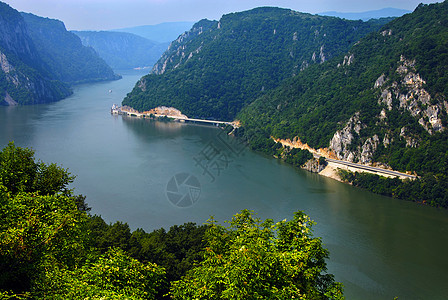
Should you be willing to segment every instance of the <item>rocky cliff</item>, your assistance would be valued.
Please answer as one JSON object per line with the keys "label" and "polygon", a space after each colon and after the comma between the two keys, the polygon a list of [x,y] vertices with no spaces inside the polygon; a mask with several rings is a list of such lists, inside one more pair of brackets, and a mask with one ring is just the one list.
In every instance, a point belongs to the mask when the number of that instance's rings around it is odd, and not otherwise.
{"label": "rocky cliff", "polygon": [[45,63],[49,71],[54,79],[71,84],[100,81],[117,79],[120,77],[115,75],[110,66],[97,54],[93,48],[84,46],[78,36],[73,33],[66,30],[64,23],[58,20],[40,17],[32,14],[22,13],[22,16],[27,26],[29,34],[36,48],[39,55]]}
{"label": "rocky cliff", "polygon": [[71,92],[68,86],[60,82],[55,81],[50,78],[50,74],[46,69],[46,65],[42,60],[31,38],[30,38],[28,29],[20,13],[10,7],[6,4],[0,2],[0,61],[1,65],[0,76],[0,105],[32,104],[56,101],[68,96]]}
{"label": "rocky cliff", "polygon": [[365,135],[360,139],[360,131],[367,128],[367,124],[360,121],[360,112],[356,112],[347,122],[343,128],[336,131],[329,143],[329,149],[335,153],[338,159],[370,165],[374,162],[375,153],[379,146],[386,148],[395,141],[400,139],[405,141],[405,147],[415,148],[419,146],[422,139],[418,129],[412,124],[398,128],[390,128],[391,118],[397,118],[393,111],[401,115],[408,114],[417,120],[419,126],[431,135],[446,130],[443,119],[448,113],[448,103],[444,97],[440,100],[435,100],[425,88],[426,82],[416,70],[416,60],[410,60],[401,55],[394,73],[392,72],[393,80],[383,74],[378,77],[373,86],[379,96],[377,102],[382,109],[379,114],[375,116],[375,125],[383,130],[371,135]]}

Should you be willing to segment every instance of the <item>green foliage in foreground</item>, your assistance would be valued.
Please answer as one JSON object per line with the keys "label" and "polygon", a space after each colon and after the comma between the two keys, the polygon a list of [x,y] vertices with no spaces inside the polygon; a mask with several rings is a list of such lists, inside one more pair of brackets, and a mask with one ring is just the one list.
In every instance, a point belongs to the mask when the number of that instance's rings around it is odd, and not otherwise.
{"label": "green foliage in foreground", "polygon": [[163,228],[146,234],[142,229],[131,232],[127,224],[119,222],[108,225],[100,217],[89,215],[84,196],[74,196],[67,186],[75,179],[66,170],[53,164],[49,165],[34,160],[34,151],[18,147],[11,143],[0,152],[0,299],[166,299],[173,297],[180,299],[281,299],[301,298],[305,299],[342,299],[342,284],[334,282],[333,275],[325,274],[328,251],[322,247],[321,239],[313,237],[311,227],[314,223],[302,212],[296,213],[293,220],[275,223],[271,219],[262,222],[246,210],[234,216],[228,229],[211,220],[208,225],[198,226],[192,223],[171,227],[167,233]]}
{"label": "green foliage in foreground", "polygon": [[328,251],[322,247],[321,239],[313,237],[311,227],[314,223],[302,212],[295,213],[293,220],[275,223],[270,219],[263,221],[254,217],[250,211],[244,210],[232,218],[229,228],[219,225],[212,218],[209,222],[210,226],[205,235],[207,245],[203,261],[195,267],[181,280],[173,283],[171,290],[175,299],[322,299],[342,299],[342,287],[340,283],[335,283],[332,275],[322,274],[326,269],[325,259],[328,258]]}
{"label": "green foliage in foreground", "polygon": [[43,281],[39,283],[39,288],[42,292],[38,294],[40,298],[51,299],[153,299],[164,280],[165,272],[163,268],[151,263],[141,263],[122,250],[117,248],[111,248],[108,252],[94,260],[86,263],[79,268],[72,270],[63,270],[56,268],[52,268],[46,273]]}

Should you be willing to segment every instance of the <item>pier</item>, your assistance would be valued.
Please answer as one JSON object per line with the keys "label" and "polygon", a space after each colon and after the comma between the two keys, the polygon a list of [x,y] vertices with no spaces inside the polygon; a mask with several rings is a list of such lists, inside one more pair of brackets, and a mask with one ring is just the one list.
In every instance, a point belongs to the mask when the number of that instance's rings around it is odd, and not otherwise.
{"label": "pier", "polygon": [[[111,109],[111,114],[123,115],[144,118],[149,118],[153,117],[158,118],[164,118],[164,117],[172,119],[179,122],[185,122],[205,124],[218,126],[219,125],[229,125],[235,128],[239,127],[238,122],[232,122],[213,120],[190,118],[186,117],[188,116],[183,115],[177,110],[173,108],[165,108],[166,113],[157,113],[157,109],[152,110],[150,111],[140,112],[130,107],[124,106],[119,106],[114,104]],[[170,111],[175,111],[175,113],[170,113]]]}

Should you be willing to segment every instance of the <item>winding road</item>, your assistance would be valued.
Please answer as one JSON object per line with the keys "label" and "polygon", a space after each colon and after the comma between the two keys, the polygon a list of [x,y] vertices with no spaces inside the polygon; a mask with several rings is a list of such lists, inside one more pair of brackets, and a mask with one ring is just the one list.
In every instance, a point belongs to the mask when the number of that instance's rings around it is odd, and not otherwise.
{"label": "winding road", "polygon": [[[356,169],[373,172],[374,173],[385,174],[385,175],[401,177],[412,179],[416,179],[416,176],[396,171],[381,168],[363,165],[346,161],[338,160],[329,158],[325,158],[327,162],[330,162],[336,164],[348,166]],[[321,156],[320,155],[314,154],[314,155],[317,159]]]}

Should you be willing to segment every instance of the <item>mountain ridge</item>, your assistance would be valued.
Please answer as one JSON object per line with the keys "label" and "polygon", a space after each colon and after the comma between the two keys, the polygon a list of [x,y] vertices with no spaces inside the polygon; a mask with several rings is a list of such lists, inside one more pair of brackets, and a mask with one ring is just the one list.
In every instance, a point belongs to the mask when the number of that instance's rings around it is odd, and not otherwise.
{"label": "mountain ridge", "polygon": [[51,74],[45,70],[46,65],[41,58],[28,32],[27,26],[20,13],[1,1],[0,4],[0,60],[1,64],[0,75],[0,105],[32,104],[56,101],[61,99],[71,94],[69,87],[61,82],[57,82],[51,79]]}
{"label": "mountain ridge", "polygon": [[152,25],[146,25],[124,28],[108,30],[111,31],[122,32],[126,32],[141,36],[152,41],[160,43],[168,43],[176,39],[182,33],[189,30],[196,22],[189,22],[185,21],[183,22],[166,22],[158,24]]}
{"label": "mountain ridge", "polygon": [[113,69],[150,68],[151,68],[168,46],[167,44],[160,44],[134,34],[126,32],[102,31],[71,31],[80,38],[84,46],[92,47]]}
{"label": "mountain ridge", "polygon": [[256,100],[239,114],[243,127],[238,134],[246,138],[253,148],[280,156],[288,156],[288,149],[280,147],[270,138],[299,140],[313,148],[326,148],[340,159],[369,165],[378,164],[396,170],[416,173],[420,179],[413,181],[393,182],[364,175],[343,175],[344,179],[356,185],[390,196],[426,203],[436,206],[448,207],[448,171],[446,167],[448,163],[448,116],[448,78],[447,74],[448,60],[444,53],[448,53],[448,2],[419,6],[412,12],[385,25],[380,31],[369,34],[346,53],[324,64],[312,66],[301,74],[287,81],[279,88]]}
{"label": "mountain ridge", "polygon": [[119,78],[96,53],[93,49],[82,46],[80,39],[75,35],[66,31],[64,23],[60,21],[36,16],[20,12],[0,1],[0,105],[38,104],[57,101],[66,97],[72,93],[70,85],[83,82],[89,82],[101,80],[110,80]]}
{"label": "mountain ridge", "polygon": [[45,18],[28,13],[21,13],[27,25],[30,36],[36,46],[41,57],[48,67],[51,73],[55,75],[55,79],[71,84],[109,80],[113,80],[119,78],[97,53],[90,47],[83,46],[79,37],[73,33],[67,31],[63,22],[55,19]]}
{"label": "mountain ridge", "polygon": [[408,10],[389,7],[388,8],[384,8],[376,10],[367,11],[361,12],[343,12],[331,11],[318,13],[318,15],[328,16],[332,16],[352,20],[356,20],[360,19],[364,21],[367,21],[371,19],[388,18],[400,17],[408,13],[413,12]]}
{"label": "mountain ridge", "polygon": [[282,80],[295,75],[310,65],[322,62],[346,50],[362,36],[369,32],[380,28],[380,24],[360,21],[351,21],[296,12],[287,9],[263,7],[248,11],[224,15],[219,21],[202,20],[194,25],[191,30],[178,37],[155,65],[152,73],[142,78],[130,94],[124,99],[123,104],[139,110],[149,110],[160,105],[174,106],[190,117],[194,117],[227,120],[232,120],[241,109],[262,93],[277,86]]}

